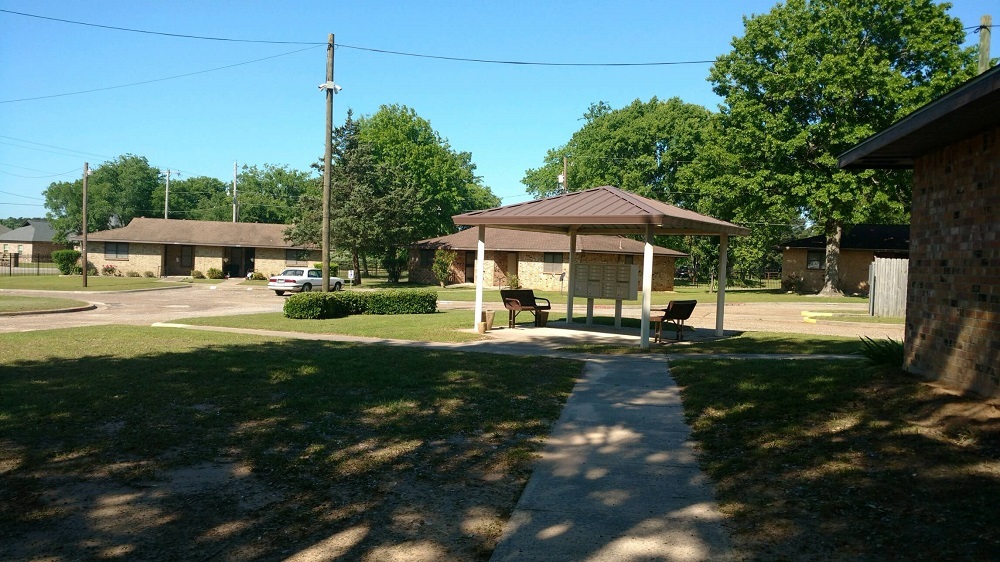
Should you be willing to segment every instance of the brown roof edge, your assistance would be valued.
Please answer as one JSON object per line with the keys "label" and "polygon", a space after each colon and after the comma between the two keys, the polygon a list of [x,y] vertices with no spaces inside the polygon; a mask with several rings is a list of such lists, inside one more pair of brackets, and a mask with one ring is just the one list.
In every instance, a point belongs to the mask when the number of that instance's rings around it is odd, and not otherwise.
{"label": "brown roof edge", "polygon": [[888,128],[873,135],[838,156],[838,164],[839,168],[858,169],[891,167],[904,168],[913,167],[900,165],[892,166],[885,166],[867,163],[861,160],[873,153],[945,117],[949,114],[986,96],[1000,89],[1000,80],[996,80],[1000,72],[1000,66],[996,66],[960,85],[941,97],[928,103],[902,118]]}

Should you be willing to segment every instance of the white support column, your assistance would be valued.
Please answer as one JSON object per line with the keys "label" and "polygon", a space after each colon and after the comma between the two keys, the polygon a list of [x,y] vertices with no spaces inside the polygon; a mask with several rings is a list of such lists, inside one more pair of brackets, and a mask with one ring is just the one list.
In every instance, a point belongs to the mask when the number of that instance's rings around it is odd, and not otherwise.
{"label": "white support column", "polygon": [[724,335],[724,316],[725,294],[727,278],[728,244],[728,234],[721,234],[720,239],[718,281],[717,307],[716,316],[716,335],[720,337]]}
{"label": "white support column", "polygon": [[574,279],[576,263],[576,228],[571,228],[569,233],[570,237],[569,253],[568,272],[567,299],[566,320],[567,326],[572,326],[573,322],[573,313],[574,299],[573,295],[574,287]]}
{"label": "white support column", "polygon": [[475,315],[473,329],[477,331],[482,318],[483,302],[484,269],[485,253],[485,233],[486,229],[485,225],[478,225],[477,255],[475,267],[475,283],[476,287],[475,300]]}
{"label": "white support column", "polygon": [[642,286],[643,290],[641,319],[640,344],[640,349],[649,349],[651,294],[653,263],[653,227],[650,223],[646,228],[643,261],[643,271]]}
{"label": "white support column", "polygon": [[594,309],[594,298],[588,297],[586,303],[587,303],[586,310],[586,325],[593,325]]}
{"label": "white support column", "polygon": [[617,299],[615,303],[615,319],[614,328],[621,328],[622,324],[622,318],[623,302],[621,299]]}

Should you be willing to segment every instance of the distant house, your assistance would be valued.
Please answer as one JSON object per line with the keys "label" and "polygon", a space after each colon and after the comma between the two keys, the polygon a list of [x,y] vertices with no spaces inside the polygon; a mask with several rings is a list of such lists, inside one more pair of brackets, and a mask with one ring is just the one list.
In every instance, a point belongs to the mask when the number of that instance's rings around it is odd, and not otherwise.
{"label": "distant house", "polygon": [[[875,258],[907,258],[909,253],[910,229],[908,225],[885,225],[859,224],[849,229],[842,237],[839,267],[840,284],[839,289],[847,294],[867,294],[869,290],[868,283],[869,266]],[[824,234],[782,243],[782,283],[784,287],[797,289],[803,292],[817,292],[822,289],[825,279],[825,257],[826,239]]]}
{"label": "distant house", "polygon": [[124,228],[88,233],[88,260],[100,269],[105,265],[114,265],[122,274],[132,271],[142,274],[148,271],[160,276],[189,276],[195,270],[206,272],[211,268],[216,268],[231,276],[243,276],[251,270],[267,275],[277,274],[290,265],[310,265],[320,260],[320,250],[292,244],[284,240],[284,232],[288,225],[278,224],[241,223],[148,218],[135,218]]}
{"label": "distant house", "polygon": [[1000,67],[994,67],[918,110],[840,156],[839,163],[842,168],[913,168],[911,231],[907,293],[904,368],[910,372],[986,396],[1000,397]]}
{"label": "distant house", "polygon": [[70,245],[53,243],[55,233],[47,221],[32,219],[26,221],[23,226],[0,234],[0,253],[7,254],[16,253],[20,255],[20,262],[49,261],[52,251],[70,248]]}
{"label": "distant house", "polygon": [[[484,272],[487,286],[501,287],[506,285],[509,277],[516,275],[521,285],[527,288],[557,291],[568,287],[568,281],[563,274],[568,271],[569,237],[562,234],[524,231],[487,227]],[[477,242],[477,229],[471,228],[451,235],[419,241],[410,247],[409,266],[409,279],[419,282],[432,283],[438,282],[430,269],[436,249],[454,250],[458,254],[453,264],[450,283],[473,283]],[[641,267],[644,243],[618,236],[582,235],[576,240],[580,263],[604,263],[637,264]],[[670,249],[654,246],[653,277],[652,291],[673,291],[675,260],[688,255]]]}
{"label": "distant house", "polygon": [[1,224],[0,225],[0,235],[1,235],[10,231],[11,229]]}

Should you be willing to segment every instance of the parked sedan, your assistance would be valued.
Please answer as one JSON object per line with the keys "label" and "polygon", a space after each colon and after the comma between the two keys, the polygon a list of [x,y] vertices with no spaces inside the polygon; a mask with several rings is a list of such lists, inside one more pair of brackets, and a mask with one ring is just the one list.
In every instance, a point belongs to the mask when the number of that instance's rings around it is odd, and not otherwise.
{"label": "parked sedan", "polygon": [[[268,288],[275,291],[278,296],[282,296],[287,292],[307,292],[322,288],[322,270],[318,268],[288,268],[278,275],[269,277]],[[342,278],[331,276],[329,280],[329,287],[336,292],[342,290],[344,283]]]}

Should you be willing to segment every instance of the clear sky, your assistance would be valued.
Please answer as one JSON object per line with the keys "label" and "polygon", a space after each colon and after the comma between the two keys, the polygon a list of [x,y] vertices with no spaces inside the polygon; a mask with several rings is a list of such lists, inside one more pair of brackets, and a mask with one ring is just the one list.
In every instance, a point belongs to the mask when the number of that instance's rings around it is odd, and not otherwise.
{"label": "clear sky", "polygon": [[[335,122],[342,123],[349,107],[358,115],[372,115],[382,104],[402,104],[414,109],[459,151],[469,151],[485,184],[507,204],[529,199],[520,181],[526,169],[539,166],[547,150],[564,144],[582,124],[580,119],[591,103],[604,100],[617,109],[636,99],[677,97],[715,110],[719,102],[706,79],[710,64],[579,67],[487,64],[422,58],[362,50],[357,47],[446,57],[560,63],[630,63],[708,61],[730,50],[731,39],[743,34],[742,16],[769,11],[775,0],[627,1],[623,2],[519,0],[489,1],[240,1],[234,0],[112,1],[0,0],[0,9],[99,25],[177,34],[307,44],[276,44],[211,41],[126,32],[0,12],[0,216],[45,216],[42,192],[52,182],[78,179],[85,161],[94,167],[125,153],[145,156],[154,167],[179,171],[182,178],[204,175],[231,181],[233,164],[276,164],[304,170],[323,155],[326,103],[317,85],[325,81],[327,35],[336,34],[335,82],[344,88],[335,98]],[[950,12],[968,26],[976,26],[984,13],[998,17],[996,0],[956,0]]]}

